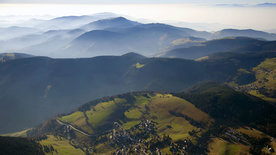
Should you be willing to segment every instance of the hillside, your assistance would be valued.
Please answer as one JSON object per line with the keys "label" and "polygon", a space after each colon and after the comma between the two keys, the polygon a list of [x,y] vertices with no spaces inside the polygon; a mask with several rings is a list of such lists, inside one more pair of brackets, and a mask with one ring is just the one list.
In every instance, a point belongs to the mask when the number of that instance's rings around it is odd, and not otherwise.
{"label": "hillside", "polygon": [[[218,149],[224,154],[228,151],[235,153],[255,153],[266,152],[265,147],[272,144],[273,148],[275,143],[270,135],[275,134],[274,130],[269,130],[271,126],[275,126],[275,114],[276,108],[265,102],[249,95],[237,92],[230,88],[216,83],[204,83],[193,87],[182,93],[174,94],[151,92],[134,92],[95,100],[84,105],[69,114],[60,115],[46,122],[38,128],[27,132],[28,136],[38,136],[47,135],[47,144],[52,145],[57,141],[70,140],[69,144],[76,147],[89,154],[132,153],[157,153],[159,152],[173,154],[181,153],[202,154],[210,153]],[[63,149],[54,147],[57,153]],[[262,141],[263,142],[260,146],[257,143]],[[42,145],[45,140],[39,141]]]}
{"label": "hillside", "polygon": [[38,29],[26,27],[10,26],[12,27],[1,27],[0,30],[1,35],[0,37],[0,41],[6,40],[14,38],[19,37],[26,35],[39,33],[40,31]]}
{"label": "hillside", "polygon": [[275,44],[272,42],[270,43],[255,49],[250,47],[250,49],[246,48],[237,52],[216,53],[203,58],[197,60],[203,62],[217,62],[215,63],[223,62],[224,65],[228,65],[232,62],[237,62],[234,64],[240,64],[236,68],[236,72],[232,79],[227,82],[228,85],[237,90],[248,93],[255,96],[259,97],[267,101],[275,103],[275,94],[274,96],[275,86],[274,80],[275,75],[274,71],[275,61],[275,53],[273,49],[275,49]]}
{"label": "hillside", "polygon": [[[228,38],[224,38],[207,41],[205,41],[197,42],[194,46],[186,47],[177,47],[177,46],[173,49],[169,49],[171,50],[165,52],[160,56],[167,57],[181,58],[190,59],[195,59],[210,55],[215,53],[236,52],[243,52],[253,50],[257,51],[257,50],[261,51],[262,50],[270,44],[269,48],[271,49],[275,49],[275,43],[276,42],[270,41],[272,42],[266,41],[258,40],[250,38],[238,37],[230,37]],[[270,45],[274,44],[273,46]]]}
{"label": "hillside", "polygon": [[89,23],[81,27],[81,29],[85,29],[85,30],[89,31],[97,29],[97,30],[102,29],[114,28],[118,28],[119,29],[132,27],[140,24],[140,23],[132,21],[129,20],[123,17],[115,17],[117,18],[104,19]]}
{"label": "hillside", "polygon": [[251,29],[241,29],[243,30],[235,29],[223,29],[223,30],[215,32],[213,35],[214,38],[232,37],[247,37],[260,39],[271,40],[276,40],[276,34],[264,32],[263,31],[259,31]]}
{"label": "hillside", "polygon": [[196,61],[180,59],[156,58],[147,58],[133,53],[120,56],[106,56],[83,59],[54,59],[43,57],[35,57],[15,60],[0,64],[0,94],[0,106],[0,122],[7,125],[0,127],[0,133],[13,132],[32,127],[50,118],[59,113],[69,112],[83,103],[87,101],[108,95],[113,95],[133,91],[147,90],[177,92],[181,91],[190,86],[199,82],[206,81],[229,82],[236,81],[237,83],[248,84],[254,81],[255,76],[240,76],[240,68],[248,70],[258,65],[267,58],[275,57],[275,52],[258,52],[256,53],[230,54],[211,56],[206,61]]}
{"label": "hillside", "polygon": [[[99,20],[109,18],[114,18],[119,16],[117,14],[111,13],[106,12],[104,13],[98,13],[90,15],[74,16],[62,16],[54,18],[49,20],[45,20],[39,21],[34,24],[31,24],[36,28],[44,31],[53,30],[60,30],[73,29],[77,29],[89,23]],[[28,21],[24,24],[29,24],[27,23],[31,21]]]}
{"label": "hillside", "polygon": [[64,52],[70,53],[74,53],[83,55],[88,56],[105,55],[114,54],[118,55],[123,54],[127,51],[134,52],[147,56],[150,56],[155,54],[162,49],[170,45],[172,41],[177,39],[189,37],[189,33],[178,28],[163,24],[141,24],[126,28],[112,28],[105,30],[95,30],[87,32],[81,35],[75,39],[69,44],[69,48],[64,49]]}
{"label": "hillside", "polygon": [[109,54],[118,55],[124,54],[127,52],[136,52],[148,56],[154,55],[172,45],[174,41],[181,39],[190,38],[194,37],[199,39],[209,37],[210,33],[208,32],[192,30],[192,29],[176,27],[160,23],[141,24],[113,14],[102,15],[84,16],[69,16],[59,17],[49,20],[36,21],[39,22],[33,26],[40,30],[39,33],[30,33],[12,38],[5,38],[0,41],[0,50],[3,52],[12,52],[15,50],[30,54],[36,55],[56,57],[87,57],[103,55],[111,55]]}
{"label": "hillside", "polygon": [[250,124],[251,127],[258,128],[261,130],[271,134],[275,136],[274,128],[265,127],[269,124],[273,125],[276,121],[275,117],[276,110],[274,106],[258,98],[241,92],[237,92],[229,87],[225,85],[219,85],[215,83],[204,83],[195,86],[182,93],[176,94],[176,96],[186,99],[194,104],[198,108],[209,114],[218,121],[223,121],[228,120],[228,122],[223,122],[227,125],[232,126],[239,125],[241,126]]}
{"label": "hillside", "polygon": [[25,154],[32,155],[43,155],[45,154],[43,149],[41,145],[33,140],[29,139],[12,137],[6,137],[0,136],[0,154],[3,155],[27,155]]}
{"label": "hillside", "polygon": [[[147,56],[159,56],[184,58],[193,59],[208,55],[217,52],[224,52],[233,50],[237,48],[252,45],[258,45],[255,40],[258,39],[262,41],[268,40],[272,41],[276,39],[275,34],[261,31],[251,30],[226,29],[216,32],[197,31],[192,29],[174,26],[162,23],[152,23],[144,24],[110,13],[78,16],[63,16],[48,20],[38,20],[34,19],[21,24],[34,28],[20,27],[16,27],[0,28],[0,31],[3,31],[3,35],[0,40],[0,51],[8,53],[18,51],[34,55],[68,58],[87,57],[107,55],[121,55],[130,52],[135,52]],[[240,39],[244,37],[250,37],[250,40]],[[222,39],[228,36],[228,39]],[[232,42],[229,38],[233,38]]]}
{"label": "hillside", "polygon": [[[200,65],[196,62],[183,60],[155,59],[144,58],[138,55],[132,54],[121,56],[115,56],[97,57],[86,59],[54,59],[43,57],[36,57],[23,59],[19,59],[0,64],[0,76],[1,85],[0,89],[1,95],[1,105],[0,112],[1,118],[1,123],[6,124],[5,126],[1,126],[0,131],[3,133],[16,131],[33,126],[59,113],[68,112],[76,108],[84,102],[103,96],[117,94],[135,90],[160,90],[164,91],[168,90],[180,90],[199,80],[203,80],[208,77],[207,73],[203,76],[196,76],[202,74]],[[152,73],[152,69],[157,72]]]}
{"label": "hillside", "polygon": [[[2,41],[0,41],[0,48],[2,52],[8,51],[7,52],[19,51],[23,53],[26,53],[34,55],[44,56],[48,56],[50,55],[54,57],[59,57],[64,56],[62,52],[60,50],[66,47],[67,44],[74,39],[85,32],[84,30],[80,29],[75,29],[71,30],[50,30],[39,34],[35,34],[27,35],[20,37],[8,40]],[[70,57],[70,53],[68,53],[68,57]]]}
{"label": "hillside", "polygon": [[[73,3],[66,1],[54,3],[41,1],[34,4],[30,0],[20,3],[0,2],[0,54],[0,155],[133,155],[276,155],[276,35],[273,31],[274,20],[260,17],[270,17],[276,3],[248,4],[217,4],[219,1],[190,3],[158,2],[136,2],[125,4],[108,0],[97,4],[83,0]],[[126,16],[106,12],[89,15],[84,13],[98,12],[100,10],[116,10]],[[240,27],[257,28],[265,31],[250,29],[231,29]],[[200,31],[205,27],[212,27],[214,31]],[[196,29],[179,27],[175,25],[185,25]],[[173,24],[157,23],[157,20]],[[186,22],[176,21],[185,18]]]}
{"label": "hillside", "polygon": [[34,56],[26,54],[20,53],[0,53],[0,63],[3,63],[7,61],[12,60],[26,58],[32,57]]}
{"label": "hillside", "polygon": [[[151,92],[140,92],[138,93],[130,93],[111,97],[107,97],[102,99],[93,101],[82,106],[77,110],[68,115],[61,115],[47,122],[39,128],[29,133],[29,135],[56,135],[69,139],[73,145],[80,147],[86,152],[95,153],[109,153],[118,151],[122,151],[119,149],[124,147],[124,151],[134,151],[136,147],[138,153],[139,151],[149,152],[155,152],[158,145],[163,145],[163,148],[158,148],[162,151],[169,151],[169,147],[170,143],[185,143],[190,146],[186,150],[196,151],[198,149],[201,151],[205,150],[194,145],[190,140],[196,140],[196,137],[193,137],[188,133],[197,131],[196,135],[201,135],[205,128],[212,124],[212,118],[205,113],[198,109],[193,105],[185,100],[171,95],[172,94],[163,94]],[[69,126],[64,134],[63,126]],[[184,141],[189,139],[189,143]]]}
{"label": "hillside", "polygon": [[232,83],[230,84],[237,88],[236,89],[247,92],[251,94],[259,97],[272,102],[276,102],[275,97],[276,99],[276,85],[275,81],[276,73],[276,59],[274,58],[268,58],[261,63],[257,66],[253,68],[249,71],[245,70],[240,70],[240,76],[238,77],[249,75],[255,75],[256,79],[250,83],[246,84],[240,84]]}

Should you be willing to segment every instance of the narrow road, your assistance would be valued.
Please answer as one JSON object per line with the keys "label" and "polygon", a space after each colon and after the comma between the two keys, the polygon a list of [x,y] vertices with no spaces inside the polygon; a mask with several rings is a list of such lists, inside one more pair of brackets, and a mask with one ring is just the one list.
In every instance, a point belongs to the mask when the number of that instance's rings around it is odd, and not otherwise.
{"label": "narrow road", "polygon": [[59,125],[64,125],[69,126],[74,130],[84,135],[89,136],[94,136],[89,134],[88,134],[76,128],[70,124],[68,123],[64,123],[61,121],[57,119],[56,118],[57,123],[61,124]]}

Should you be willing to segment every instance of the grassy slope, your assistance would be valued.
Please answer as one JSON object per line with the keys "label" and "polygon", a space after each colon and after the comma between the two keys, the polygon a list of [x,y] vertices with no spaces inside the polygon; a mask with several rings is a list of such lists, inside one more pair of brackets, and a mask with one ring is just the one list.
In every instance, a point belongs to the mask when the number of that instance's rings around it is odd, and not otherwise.
{"label": "grassy slope", "polygon": [[240,88],[245,90],[249,93],[253,95],[261,98],[268,101],[276,102],[276,77],[276,58],[269,58],[271,59],[267,59],[261,63],[257,66],[253,68],[252,67],[252,72],[255,74],[256,80],[253,82],[249,84],[245,85],[241,85]]}
{"label": "grassy slope", "polygon": [[222,53],[236,50],[243,49],[249,47],[255,47],[258,45],[268,44],[270,42],[266,42],[254,39],[243,37],[228,37],[226,38],[216,39],[203,42],[197,44],[197,45],[189,47],[183,48],[177,48],[177,47],[166,52],[165,52],[164,56],[171,57],[189,59],[196,59],[213,54],[214,53]]}
{"label": "grassy slope", "polygon": [[[235,129],[242,125],[246,125],[255,126],[263,130],[266,130],[264,119],[270,120],[271,106],[263,101],[249,95],[235,91],[231,88],[213,83],[207,83],[196,86],[181,94],[167,94],[147,92],[131,93],[121,95],[113,97],[109,97],[93,101],[84,105],[80,108],[72,113],[58,117],[59,120],[66,122],[83,131],[96,137],[96,139],[72,130],[74,134],[71,137],[71,142],[85,150],[90,146],[95,150],[97,154],[107,154],[119,149],[109,143],[110,133],[114,131],[114,122],[117,122],[125,130],[131,129],[144,120],[150,120],[156,123],[156,133],[160,136],[169,135],[174,143],[179,140],[190,139],[195,144],[203,141],[211,152],[209,153],[219,152],[222,154],[232,154],[248,152],[250,146],[237,142],[233,142],[225,137],[224,129],[220,131],[213,128],[221,128],[221,126],[232,127],[238,132],[246,135],[252,137],[251,132],[244,132],[244,129]],[[207,133],[211,133],[212,141],[204,141],[202,137]],[[261,138],[267,137],[266,134],[259,132],[255,129],[253,135],[261,134]],[[198,130],[199,128],[203,129],[194,136],[189,132]],[[162,148],[162,152],[169,152],[169,148]],[[274,147],[274,141],[269,143]],[[264,122],[259,124],[254,124],[260,121]],[[261,114],[266,111],[266,115]],[[243,115],[248,115],[249,119]],[[230,121],[234,124],[226,123]],[[256,118],[255,122],[251,120]],[[151,141],[150,137],[147,141]]]}
{"label": "grassy slope", "polygon": [[[211,118],[205,113],[196,108],[195,106],[183,99],[173,96],[169,94],[156,94],[148,98],[141,96],[134,96],[135,100],[133,104],[130,108],[125,109],[123,118],[116,120],[116,116],[112,121],[120,121],[124,120],[123,127],[130,128],[139,123],[141,118],[151,119],[157,122],[160,134],[172,134],[173,137],[184,138],[188,136],[188,132],[195,128],[184,118],[175,116],[169,113],[169,111],[175,111],[173,112],[184,114],[198,122],[208,122]],[[63,116],[59,119],[62,121],[67,122],[87,132],[91,133],[92,130],[97,130],[97,128],[102,126],[106,121],[110,120],[116,111],[126,104],[126,100],[117,98],[107,102],[102,102],[94,106],[91,106],[89,110],[85,111],[86,112],[77,111],[69,115]],[[172,126],[172,129],[167,129],[168,124]],[[84,113],[86,114],[87,120],[85,121]],[[90,125],[90,126],[86,123],[87,121]],[[145,107],[148,107],[147,111]]]}
{"label": "grassy slope", "polygon": [[[276,143],[275,138],[272,137],[256,129],[252,128],[241,128],[243,127],[239,128],[238,127],[237,131],[243,134],[245,134],[251,137],[259,139],[263,138],[267,138],[270,139],[270,142],[268,143],[275,151],[276,147]],[[268,153],[266,149],[264,148],[262,148],[262,151]],[[275,152],[274,153],[275,155]]]}
{"label": "grassy slope", "polygon": [[114,101],[104,102],[103,102],[97,105],[92,107],[89,111],[86,112],[87,118],[88,116],[88,121],[91,125],[95,126],[95,127],[100,125],[107,120],[110,116],[110,115],[116,111],[117,105],[115,104],[119,104],[122,102],[116,102],[116,100],[112,100]]}
{"label": "grassy slope", "polygon": [[[117,97],[95,104],[90,105],[88,104],[85,109],[80,109],[68,115],[65,115],[58,118],[61,121],[69,123],[75,127],[85,132],[93,135],[97,135],[109,130],[112,126],[113,122],[119,122],[124,129],[129,129],[140,123],[142,120],[146,119],[151,120],[157,123],[157,134],[162,137],[162,135],[169,135],[173,141],[182,140],[186,138],[196,139],[187,133],[198,128],[190,123],[184,116],[186,116],[195,121],[200,123],[204,122],[205,125],[211,124],[212,118],[207,114],[198,109],[191,103],[183,99],[174,96],[170,94],[155,93],[151,94],[146,93],[144,94],[133,94],[129,95],[125,98],[121,97]],[[107,153],[116,149],[105,143],[100,143],[95,146],[96,150],[101,150],[96,153]],[[75,138],[75,142],[82,146],[85,142],[89,141],[87,136],[84,135],[77,132],[74,132],[76,136]],[[52,135],[45,141],[41,141],[41,144],[50,143],[52,144],[59,143]],[[61,142],[67,145],[67,142]]]}
{"label": "grassy slope", "polygon": [[3,134],[0,136],[4,136],[17,137],[27,137],[27,132],[32,129],[27,129],[25,130],[13,133]]}
{"label": "grassy slope", "polygon": [[134,104],[133,102],[134,107],[131,108],[124,113],[125,117],[128,117],[126,118],[130,120],[129,121],[124,123],[123,126],[125,129],[129,129],[134,126],[140,123],[141,122],[140,120],[145,112],[146,112],[146,106],[149,104],[150,100],[151,99],[144,96],[134,96],[135,100]]}
{"label": "grassy slope", "polygon": [[59,118],[61,121],[66,122],[78,127],[83,130],[87,131],[89,133],[93,133],[93,130],[89,128],[86,120],[85,117],[84,113],[80,111],[77,111],[69,115],[61,117],[62,118]]}
{"label": "grassy slope", "polygon": [[[249,147],[253,147],[254,143],[259,139],[259,140],[264,138],[271,137],[264,133],[253,128],[249,129],[239,128],[241,126],[248,125],[252,127],[258,128],[262,130],[271,135],[275,135],[275,107],[268,103],[250,95],[235,91],[227,86],[213,83],[203,83],[189,89],[185,92],[177,94],[176,95],[180,97],[185,98],[189,101],[193,103],[197,107],[203,111],[209,114],[216,120],[216,122],[213,127],[215,131],[211,135],[224,138],[225,139],[214,138],[212,140],[208,147],[210,151],[210,154],[215,154],[218,152],[222,152],[218,154],[236,154],[247,152],[249,151]],[[246,136],[244,137],[249,137],[249,142],[252,145],[245,145],[239,142],[234,142],[226,138],[225,137],[225,132],[228,127],[233,127],[236,132]],[[221,126],[225,126],[223,130],[216,130],[216,128],[220,128]],[[274,141],[270,142],[270,145],[274,147]],[[250,141],[252,138],[257,140]]]}
{"label": "grassy slope", "polygon": [[138,69],[144,67],[144,64],[140,64],[139,62],[135,64],[135,67]]}
{"label": "grassy slope", "polygon": [[[56,137],[52,135],[48,135],[46,139],[39,142],[42,146],[46,145],[47,146],[52,145],[55,150],[53,153],[54,155],[56,154],[59,155],[85,155],[85,153],[80,149],[78,149],[72,146],[67,139],[60,137]],[[49,153],[49,155],[52,154],[52,153]]]}
{"label": "grassy slope", "polygon": [[248,153],[249,149],[249,146],[248,146],[241,144],[226,142],[228,141],[218,138],[213,138],[211,143],[209,145],[209,154],[212,155],[227,155],[244,154],[250,154]]}
{"label": "grassy slope", "polygon": [[[158,123],[157,128],[158,126],[158,133],[161,135],[165,134],[170,136],[174,141],[182,139],[189,137],[189,136],[188,132],[197,129],[197,128],[189,123],[185,118],[181,117],[177,117],[170,113],[169,111],[173,111],[173,112],[186,115],[194,120],[199,122],[203,121],[208,122],[211,118],[205,113],[196,108],[195,106],[183,99],[173,96],[169,94],[161,95],[163,94],[158,94],[152,98],[151,104],[149,104],[150,113],[150,117],[156,119],[152,119]],[[172,126],[169,129],[168,126]]]}
{"label": "grassy slope", "polygon": [[272,131],[273,127],[272,128],[267,124],[275,125],[275,116],[276,110],[274,106],[260,99],[250,95],[244,93],[238,92],[224,85],[219,85],[215,83],[203,83],[189,89],[188,91],[181,93],[175,95],[186,99],[194,104],[195,106],[209,114],[215,119],[222,122],[226,123],[225,120],[228,120],[228,125],[238,125],[249,124],[253,127],[257,127],[271,134],[276,134]]}

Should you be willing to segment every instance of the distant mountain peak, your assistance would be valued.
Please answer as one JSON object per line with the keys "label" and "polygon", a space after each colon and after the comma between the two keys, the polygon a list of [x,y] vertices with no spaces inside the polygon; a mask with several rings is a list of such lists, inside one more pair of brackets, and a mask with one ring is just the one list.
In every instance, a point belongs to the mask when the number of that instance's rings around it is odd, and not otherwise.
{"label": "distant mountain peak", "polygon": [[222,37],[233,37],[237,36],[242,37],[259,38],[260,38],[268,40],[275,40],[276,36],[276,34],[270,33],[269,33],[262,31],[250,29],[223,29],[223,30],[215,32],[214,35],[215,36],[217,36],[221,38]]}
{"label": "distant mountain peak", "polygon": [[120,16],[120,17],[111,18],[111,19],[116,20],[129,21],[129,20],[124,17]]}
{"label": "distant mountain peak", "polygon": [[275,7],[276,5],[276,3],[260,3],[262,4],[258,4],[255,6],[260,7]]}
{"label": "distant mountain peak", "polygon": [[107,18],[95,21],[87,24],[82,27],[83,29],[90,30],[100,29],[115,28],[126,28],[138,25],[140,25],[140,23],[135,21],[132,21],[124,17],[110,17],[112,18]]}
{"label": "distant mountain peak", "polygon": [[123,57],[136,58],[147,58],[145,56],[138,54],[134,52],[131,52],[127,53],[121,56]]}
{"label": "distant mountain peak", "polygon": [[234,29],[228,28],[230,29],[225,29],[221,30],[221,32],[226,31],[249,31],[256,32],[256,30],[250,29]]}
{"label": "distant mountain peak", "polygon": [[135,25],[141,24],[140,23],[130,20],[124,17],[120,16],[121,17],[117,17],[102,19],[95,22],[95,23],[99,22],[97,23],[106,22],[114,22],[125,23],[129,23]]}

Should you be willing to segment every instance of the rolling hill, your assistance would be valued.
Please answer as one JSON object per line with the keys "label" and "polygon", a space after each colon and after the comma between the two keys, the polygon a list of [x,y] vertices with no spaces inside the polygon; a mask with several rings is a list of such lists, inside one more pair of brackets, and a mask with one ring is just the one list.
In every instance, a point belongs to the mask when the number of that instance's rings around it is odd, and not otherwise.
{"label": "rolling hill", "polygon": [[239,71],[239,75],[237,78],[249,77],[253,75],[256,77],[253,81],[245,83],[238,83],[234,82],[229,84],[238,90],[250,93],[251,94],[259,97],[265,100],[273,102],[276,102],[275,97],[276,99],[276,92],[275,88],[276,88],[275,78],[276,72],[275,74],[276,62],[275,56],[274,58],[269,58],[264,61],[257,66],[251,69],[253,70],[249,71],[245,69]]}
{"label": "rolling hill", "polygon": [[271,49],[275,49],[275,41],[264,41],[250,38],[238,37],[228,37],[230,38],[215,39],[215,40],[196,42],[194,46],[184,47],[178,48],[180,47],[175,47],[175,48],[165,52],[160,56],[167,57],[181,58],[190,59],[195,59],[210,55],[215,53],[232,52],[240,52],[257,51],[261,51],[265,48],[267,47]]}
{"label": "rolling hill", "polygon": [[[250,124],[250,126],[266,132],[273,136],[275,136],[274,128],[268,128],[272,126],[265,127],[269,124],[275,124],[276,120],[275,119],[275,106],[272,105],[254,96],[249,95],[241,92],[237,92],[233,89],[225,85],[219,85],[215,83],[203,83],[190,88],[184,92],[176,94],[176,96],[186,99],[192,103],[198,108],[202,110],[207,113],[219,122],[222,121],[226,125],[233,126],[238,125],[242,126]],[[229,120],[226,123],[225,120]]]}
{"label": "rolling hill", "polygon": [[81,27],[81,29],[83,29],[87,31],[103,29],[107,29],[114,28],[122,29],[132,27],[138,25],[140,25],[140,23],[133,21],[131,21],[123,17],[118,17],[114,18],[104,19],[89,23]]}
{"label": "rolling hill", "polygon": [[26,54],[18,53],[0,53],[0,63],[3,63],[7,61],[12,60],[26,58],[32,57],[34,56]]}
{"label": "rolling hill", "polygon": [[53,59],[45,57],[36,57],[12,60],[0,64],[0,100],[1,106],[0,119],[1,123],[6,125],[0,128],[1,133],[13,132],[34,126],[59,113],[69,112],[83,103],[93,99],[109,95],[113,95],[131,91],[146,90],[160,91],[179,92],[192,85],[204,81],[230,82],[234,81],[241,84],[248,84],[255,81],[255,76],[251,74],[249,76],[240,74],[241,69],[249,70],[263,62],[267,58],[271,58],[275,57],[275,52],[268,51],[243,53],[224,53],[224,55],[212,55],[209,59],[202,61],[197,61],[181,59],[157,58],[147,58],[137,54],[131,53],[121,56],[104,56],[91,58],[75,59]]}
{"label": "rolling hill", "polygon": [[[53,30],[45,32],[43,35],[35,36],[38,38],[34,39],[35,38],[31,37],[33,39],[25,41],[32,45],[30,45],[27,47],[21,49],[20,51],[24,52],[25,53],[30,53],[34,55],[47,56],[51,55],[53,57],[64,57],[64,53],[62,51],[72,40],[78,37],[82,34],[86,32],[85,31],[81,29],[74,29],[72,30]],[[66,53],[67,56],[71,58],[70,53]]]}
{"label": "rolling hill", "polygon": [[[197,31],[191,29],[175,27],[170,25],[155,23],[157,24],[141,24],[137,22],[128,20],[128,19],[121,17],[104,19],[91,22],[91,23],[70,29],[57,29],[53,28],[48,31],[39,33],[26,35],[11,39],[7,39],[0,42],[0,50],[3,52],[11,52],[11,50],[15,50],[36,55],[50,56],[55,57],[87,57],[112,54],[119,55],[129,52],[136,52],[147,56],[155,54],[164,48],[172,44],[173,41],[177,39],[184,39],[188,37],[193,41],[196,36],[197,40],[210,34],[209,33]],[[80,20],[87,17],[69,16],[67,17],[61,17],[47,21],[41,27],[53,24],[59,26],[67,22],[73,22],[69,20]]]}
{"label": "rolling hill", "polygon": [[[275,126],[275,116],[276,108],[270,104],[250,95],[238,92],[224,85],[213,83],[201,83],[181,93],[174,94],[153,92],[135,92],[98,99],[87,103],[70,113],[60,115],[46,122],[38,128],[29,131],[27,135],[31,137],[38,137],[43,136],[44,140],[38,140],[42,146],[45,142],[59,152],[65,151],[54,144],[59,143],[65,140],[69,140],[69,144],[77,148],[88,154],[134,153],[157,153],[159,152],[173,154],[181,153],[198,154],[206,154],[219,148],[222,155],[228,152],[237,153],[268,153],[265,148],[269,145],[275,147],[275,142],[271,136],[275,134],[273,126]],[[262,141],[261,145],[257,144]]]}
{"label": "rolling hill", "polygon": [[75,38],[84,33],[84,31],[80,29],[76,29],[72,30],[52,30],[36,34],[31,34],[7,40],[0,41],[0,48],[2,52],[6,52],[10,53],[15,51],[19,51],[35,55],[54,55],[54,54],[58,55],[58,50],[66,45]]}
{"label": "rolling hill", "polygon": [[[166,57],[197,58],[208,55],[212,53],[231,50],[249,45],[250,40],[242,39],[240,37],[250,37],[252,44],[257,43],[253,39],[258,39],[262,41],[269,40],[275,40],[275,34],[252,30],[246,30],[226,29],[214,33],[203,31],[197,31],[192,29],[172,26],[160,23],[154,23],[144,24],[134,21],[129,20],[123,17],[118,17],[118,15],[107,13],[102,14],[78,16],[70,16],[58,17],[50,20],[40,21],[31,28],[18,27],[2,28],[3,34],[3,38],[0,42],[0,51],[8,53],[18,51],[25,53],[44,56],[69,58],[89,57],[103,55],[121,55],[130,52],[135,52],[147,56],[159,56],[161,55]],[[237,38],[231,41],[229,41],[229,38]],[[16,35],[10,38],[8,35]],[[225,37],[229,37],[228,39],[221,39]],[[11,32],[6,35],[6,32]]]}
{"label": "rolling hill", "polygon": [[[90,100],[94,98],[136,90],[177,90],[182,89],[199,80],[204,80],[200,75],[198,79],[190,75],[196,76],[202,74],[199,70],[194,68],[200,69],[200,65],[196,62],[183,60],[157,59],[150,59],[134,54],[130,54],[122,56],[112,56],[98,57],[86,59],[54,59],[43,57],[36,57],[9,61],[0,64],[1,97],[1,122],[6,125],[1,127],[1,132],[12,132],[26,127],[30,127],[58,113],[68,112],[82,103]],[[192,64],[195,71],[190,69]],[[153,75],[152,69],[157,70]],[[180,76],[179,71],[182,72]],[[33,117],[35,115],[38,117]]]}
{"label": "rolling hill", "polygon": [[[147,56],[151,56],[157,53],[164,48],[170,45],[173,41],[178,39],[190,37],[191,35],[190,30],[182,29],[168,25],[155,23],[157,24],[143,24],[137,25],[127,28],[120,28],[120,27],[103,30],[95,30],[87,32],[83,34],[71,42],[68,46],[68,48],[64,49],[64,52],[71,53],[75,53],[81,55],[90,56],[105,55],[114,54],[118,55],[126,53],[127,51],[134,52]],[[191,31],[194,33],[197,31]]]}
{"label": "rolling hill", "polygon": [[[43,20],[38,22],[34,25],[33,26],[38,29],[41,29],[42,31],[55,30],[56,30],[77,29],[84,25],[85,25],[91,22],[103,19],[110,18],[114,18],[119,16],[113,13],[103,12],[105,13],[99,13],[90,15],[76,16],[64,16],[58,17],[48,20]],[[27,24],[26,22],[25,24]]]}
{"label": "rolling hill", "polygon": [[230,37],[247,37],[259,39],[271,40],[276,40],[276,34],[264,32],[263,31],[259,31],[250,29],[245,29],[241,30],[237,29],[223,29],[223,30],[215,32],[213,35],[213,38],[217,38]]}
{"label": "rolling hill", "polygon": [[[276,34],[253,30],[247,30],[225,29],[214,33],[178,27],[160,23],[143,24],[109,13],[95,15],[73,16],[58,17],[50,20],[37,20],[29,21],[33,28],[21,27],[0,28],[4,35],[0,37],[0,51],[9,53],[0,53],[0,154],[148,154],[275,154],[276,144],[276,40]],[[46,56],[61,57],[63,58],[52,58]],[[13,52],[20,51],[28,54]]]}
{"label": "rolling hill", "polygon": [[269,102],[275,103],[275,85],[274,81],[275,73],[275,52],[274,54],[275,44],[272,42],[265,44],[258,47],[252,48],[247,47],[242,50],[238,51],[222,53],[218,53],[212,54],[208,56],[198,60],[199,61],[212,62],[224,62],[224,65],[228,64],[232,61],[240,64],[241,68],[236,68],[235,76],[231,80],[227,82],[228,85],[235,89],[239,91],[246,92],[250,94],[261,98]]}
{"label": "rolling hill", "polygon": [[1,41],[15,38],[20,37],[26,35],[39,33],[40,31],[38,29],[26,27],[12,26],[10,27],[4,27],[2,28],[1,26],[0,31],[1,34],[0,39]]}

